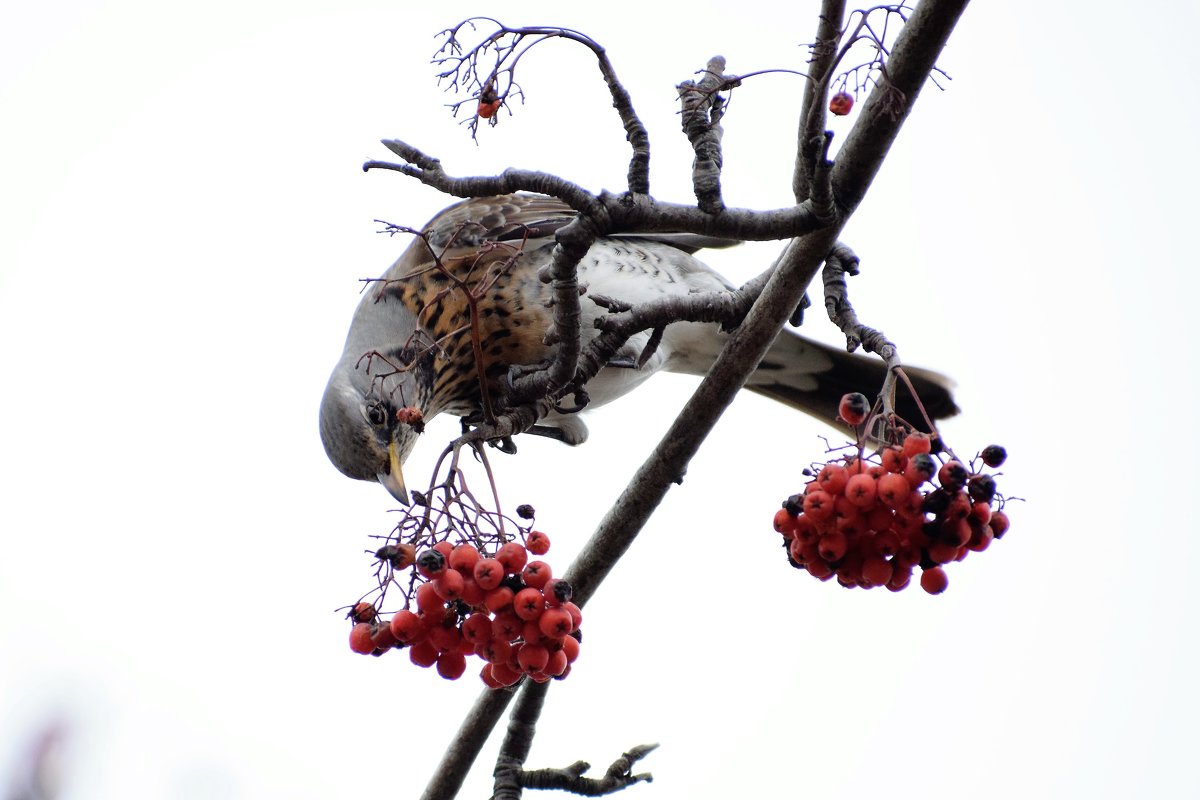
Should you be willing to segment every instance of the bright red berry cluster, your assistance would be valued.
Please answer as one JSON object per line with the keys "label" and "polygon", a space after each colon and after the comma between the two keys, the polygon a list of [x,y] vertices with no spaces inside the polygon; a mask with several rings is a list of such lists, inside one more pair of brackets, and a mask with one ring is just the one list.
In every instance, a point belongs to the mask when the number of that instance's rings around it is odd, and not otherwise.
{"label": "bright red berry cluster", "polygon": [[442,541],[418,554],[414,545],[404,542],[386,545],[375,554],[392,571],[410,570],[409,606],[382,620],[374,604],[362,601],[349,612],[354,624],[350,634],[350,647],[357,653],[380,655],[390,649],[407,648],[411,662],[422,667],[435,667],[443,678],[454,680],[464,675],[468,656],[477,656],[485,662],[480,677],[491,688],[513,685],[525,674],[537,682],[566,676],[579,653],[581,610],[571,601],[572,589],[566,581],[554,578],[549,564],[529,557],[545,555],[551,543],[547,535],[539,531],[528,531],[524,543],[509,540],[488,553],[470,543]]}
{"label": "bright red berry cluster", "polygon": [[[934,440],[922,432],[907,433],[901,444],[882,448],[877,460],[865,458],[860,447],[853,456],[832,460],[815,470],[805,470],[812,478],[802,493],[788,498],[774,517],[774,528],[783,535],[790,563],[824,581],[836,576],[842,586],[869,588],[884,586],[896,592],[908,587],[915,569],[921,568],[920,584],[928,593],[939,594],[948,587],[944,565],[984,550],[1008,531],[1009,521],[992,475],[982,473],[977,466],[999,468],[1007,454],[997,444],[984,449],[976,461],[965,465],[948,454],[934,453]],[[846,409],[854,402],[843,399],[843,416],[858,409]]]}

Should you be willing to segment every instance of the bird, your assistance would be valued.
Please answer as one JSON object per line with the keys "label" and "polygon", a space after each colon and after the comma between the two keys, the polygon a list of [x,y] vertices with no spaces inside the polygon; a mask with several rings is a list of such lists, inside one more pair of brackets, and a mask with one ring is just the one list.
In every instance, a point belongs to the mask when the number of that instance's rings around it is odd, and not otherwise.
{"label": "bird", "polygon": [[[372,282],[353,315],[343,352],[333,369],[320,404],[319,429],[325,451],[335,467],[349,478],[379,482],[399,503],[410,503],[401,469],[424,423],[442,412],[479,420],[485,401],[500,397],[509,371],[546,362],[553,350],[544,338],[552,325],[551,290],[537,274],[551,260],[557,230],[573,221],[578,213],[558,199],[529,192],[466,199],[438,212],[380,279]],[[727,243],[686,233],[599,236],[576,268],[582,289],[580,335],[584,344],[598,334],[594,321],[608,314],[605,297],[633,304],[665,297],[733,289],[731,283],[693,255],[701,247]],[[744,387],[836,426],[841,396],[854,390],[872,397],[882,386],[886,367],[881,359],[852,354],[783,329]],[[639,332],[586,386],[590,409],[630,393],[658,371],[704,376],[715,361],[729,336],[715,323],[676,322],[668,325],[647,358],[643,355],[652,334]],[[923,368],[904,368],[931,420],[957,414],[950,379]],[[554,413],[540,421],[536,431],[574,445],[587,440],[587,427],[577,413]],[[924,428],[914,399],[903,388],[897,395],[897,414]],[[484,381],[479,380],[477,364],[483,364]]]}

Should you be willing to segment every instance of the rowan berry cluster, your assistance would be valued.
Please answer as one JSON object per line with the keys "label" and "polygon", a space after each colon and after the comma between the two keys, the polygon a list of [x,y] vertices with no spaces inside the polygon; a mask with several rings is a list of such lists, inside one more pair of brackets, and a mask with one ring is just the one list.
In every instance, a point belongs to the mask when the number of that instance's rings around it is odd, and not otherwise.
{"label": "rowan berry cluster", "polygon": [[551,542],[545,533],[531,530],[524,533],[524,543],[512,539],[488,551],[466,541],[439,541],[421,552],[410,542],[389,543],[375,552],[393,584],[399,574],[409,576],[408,604],[384,621],[373,602],[360,601],[349,613],[354,625],[350,634],[350,648],[358,653],[380,655],[389,650],[407,648],[411,662],[421,667],[435,667],[443,678],[454,680],[465,674],[468,656],[477,656],[484,662],[480,676],[491,689],[512,685],[526,675],[537,682],[566,676],[579,653],[581,612],[566,581],[553,577],[551,566],[536,557],[546,554]]}
{"label": "rowan berry cluster", "polygon": [[[861,441],[853,455],[835,459],[805,472],[812,478],[801,493],[788,498],[774,517],[774,529],[783,535],[790,563],[824,581],[834,577],[845,587],[905,589],[917,568],[921,568],[920,586],[932,595],[942,593],[948,586],[945,565],[984,550],[1008,531],[1009,521],[993,475],[982,473],[982,468],[998,468],[1006,459],[1005,449],[995,444],[984,449],[977,458],[966,465],[947,452],[935,452],[935,439],[921,432],[906,432],[899,444],[884,446],[876,456],[865,457]],[[855,425],[865,419],[866,397],[849,395],[841,402],[841,415]]]}

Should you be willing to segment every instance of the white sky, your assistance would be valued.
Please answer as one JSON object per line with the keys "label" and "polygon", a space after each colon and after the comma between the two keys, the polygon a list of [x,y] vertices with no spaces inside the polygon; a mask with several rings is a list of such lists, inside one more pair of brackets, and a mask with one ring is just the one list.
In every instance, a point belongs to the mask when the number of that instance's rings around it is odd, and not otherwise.
{"label": "white sky", "polygon": [[[473,143],[444,109],[427,62],[437,30],[492,4],[210,2],[197,6],[117,0],[14,6],[0,29],[0,336],[4,433],[0,466],[0,787],[35,731],[55,717],[65,720],[64,798],[416,797],[479,683],[447,683],[395,655],[368,660],[347,651],[345,621],[331,611],[369,588],[368,536],[389,530],[389,499],[379,487],[346,481],[326,462],[316,431],[316,407],[358,296],[357,279],[379,275],[405,244],[376,235],[375,218],[419,226],[446,201],[399,174],[359,172],[362,160],[387,156],[378,138],[407,138],[462,175],[520,166],[554,171],[594,189],[621,190],[628,151],[587,53],[555,43],[526,60],[527,106]],[[1005,541],[953,568],[947,594],[848,592],[788,568],[769,520],[829,431],[754,396],[741,398],[586,613],[584,651],[570,679],[553,687],[530,765],[605,764],[634,743],[663,743],[644,764],[657,780],[635,797],[1181,797],[1199,794],[1192,761],[1200,703],[1193,580],[1200,557],[1190,469],[1197,372],[1185,299],[1197,297],[1193,237],[1200,119],[1187,87],[1193,64],[1184,37],[1200,20],[1190,4],[1153,2],[1111,13],[1077,1],[974,4],[940,63],[954,77],[945,93],[928,88],[846,237],[865,261],[852,290],[863,319],[888,331],[908,359],[954,375],[964,414],[943,429],[960,453],[999,441],[1011,451],[1000,489],[1026,498]],[[691,158],[675,117],[673,86],[719,51],[733,72],[802,65],[818,3],[693,3],[669,13],[642,3],[545,5],[509,0],[501,17],[512,24],[561,24],[586,31],[606,46],[652,135],[654,195],[684,201]],[[517,458],[495,457],[509,503],[533,503],[564,567],[694,386],[694,380],[663,376],[631,398],[589,416],[594,439],[578,450],[525,440]],[[768,75],[737,90],[725,128],[725,189],[731,205],[787,204],[799,79]],[[735,282],[757,273],[776,251],[767,244],[710,257]],[[425,471],[455,425],[444,420],[410,461],[410,477]],[[495,738],[462,796],[487,797]],[[807,332],[833,343],[837,334],[814,313]]]}

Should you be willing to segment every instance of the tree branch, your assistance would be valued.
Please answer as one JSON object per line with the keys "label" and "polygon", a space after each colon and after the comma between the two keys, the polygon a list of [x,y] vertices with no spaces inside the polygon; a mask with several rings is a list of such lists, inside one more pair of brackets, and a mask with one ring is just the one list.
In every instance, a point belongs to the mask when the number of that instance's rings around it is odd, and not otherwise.
{"label": "tree branch", "polygon": [[693,147],[695,154],[693,165],[693,185],[699,208],[707,213],[715,214],[723,210],[724,204],[721,195],[720,176],[722,164],[721,142],[722,130],[719,123],[723,113],[724,100],[718,92],[725,86],[724,72],[726,64],[724,57],[714,56],[708,63],[704,71],[704,76],[699,82],[685,81],[677,87],[681,104],[681,125]]}

